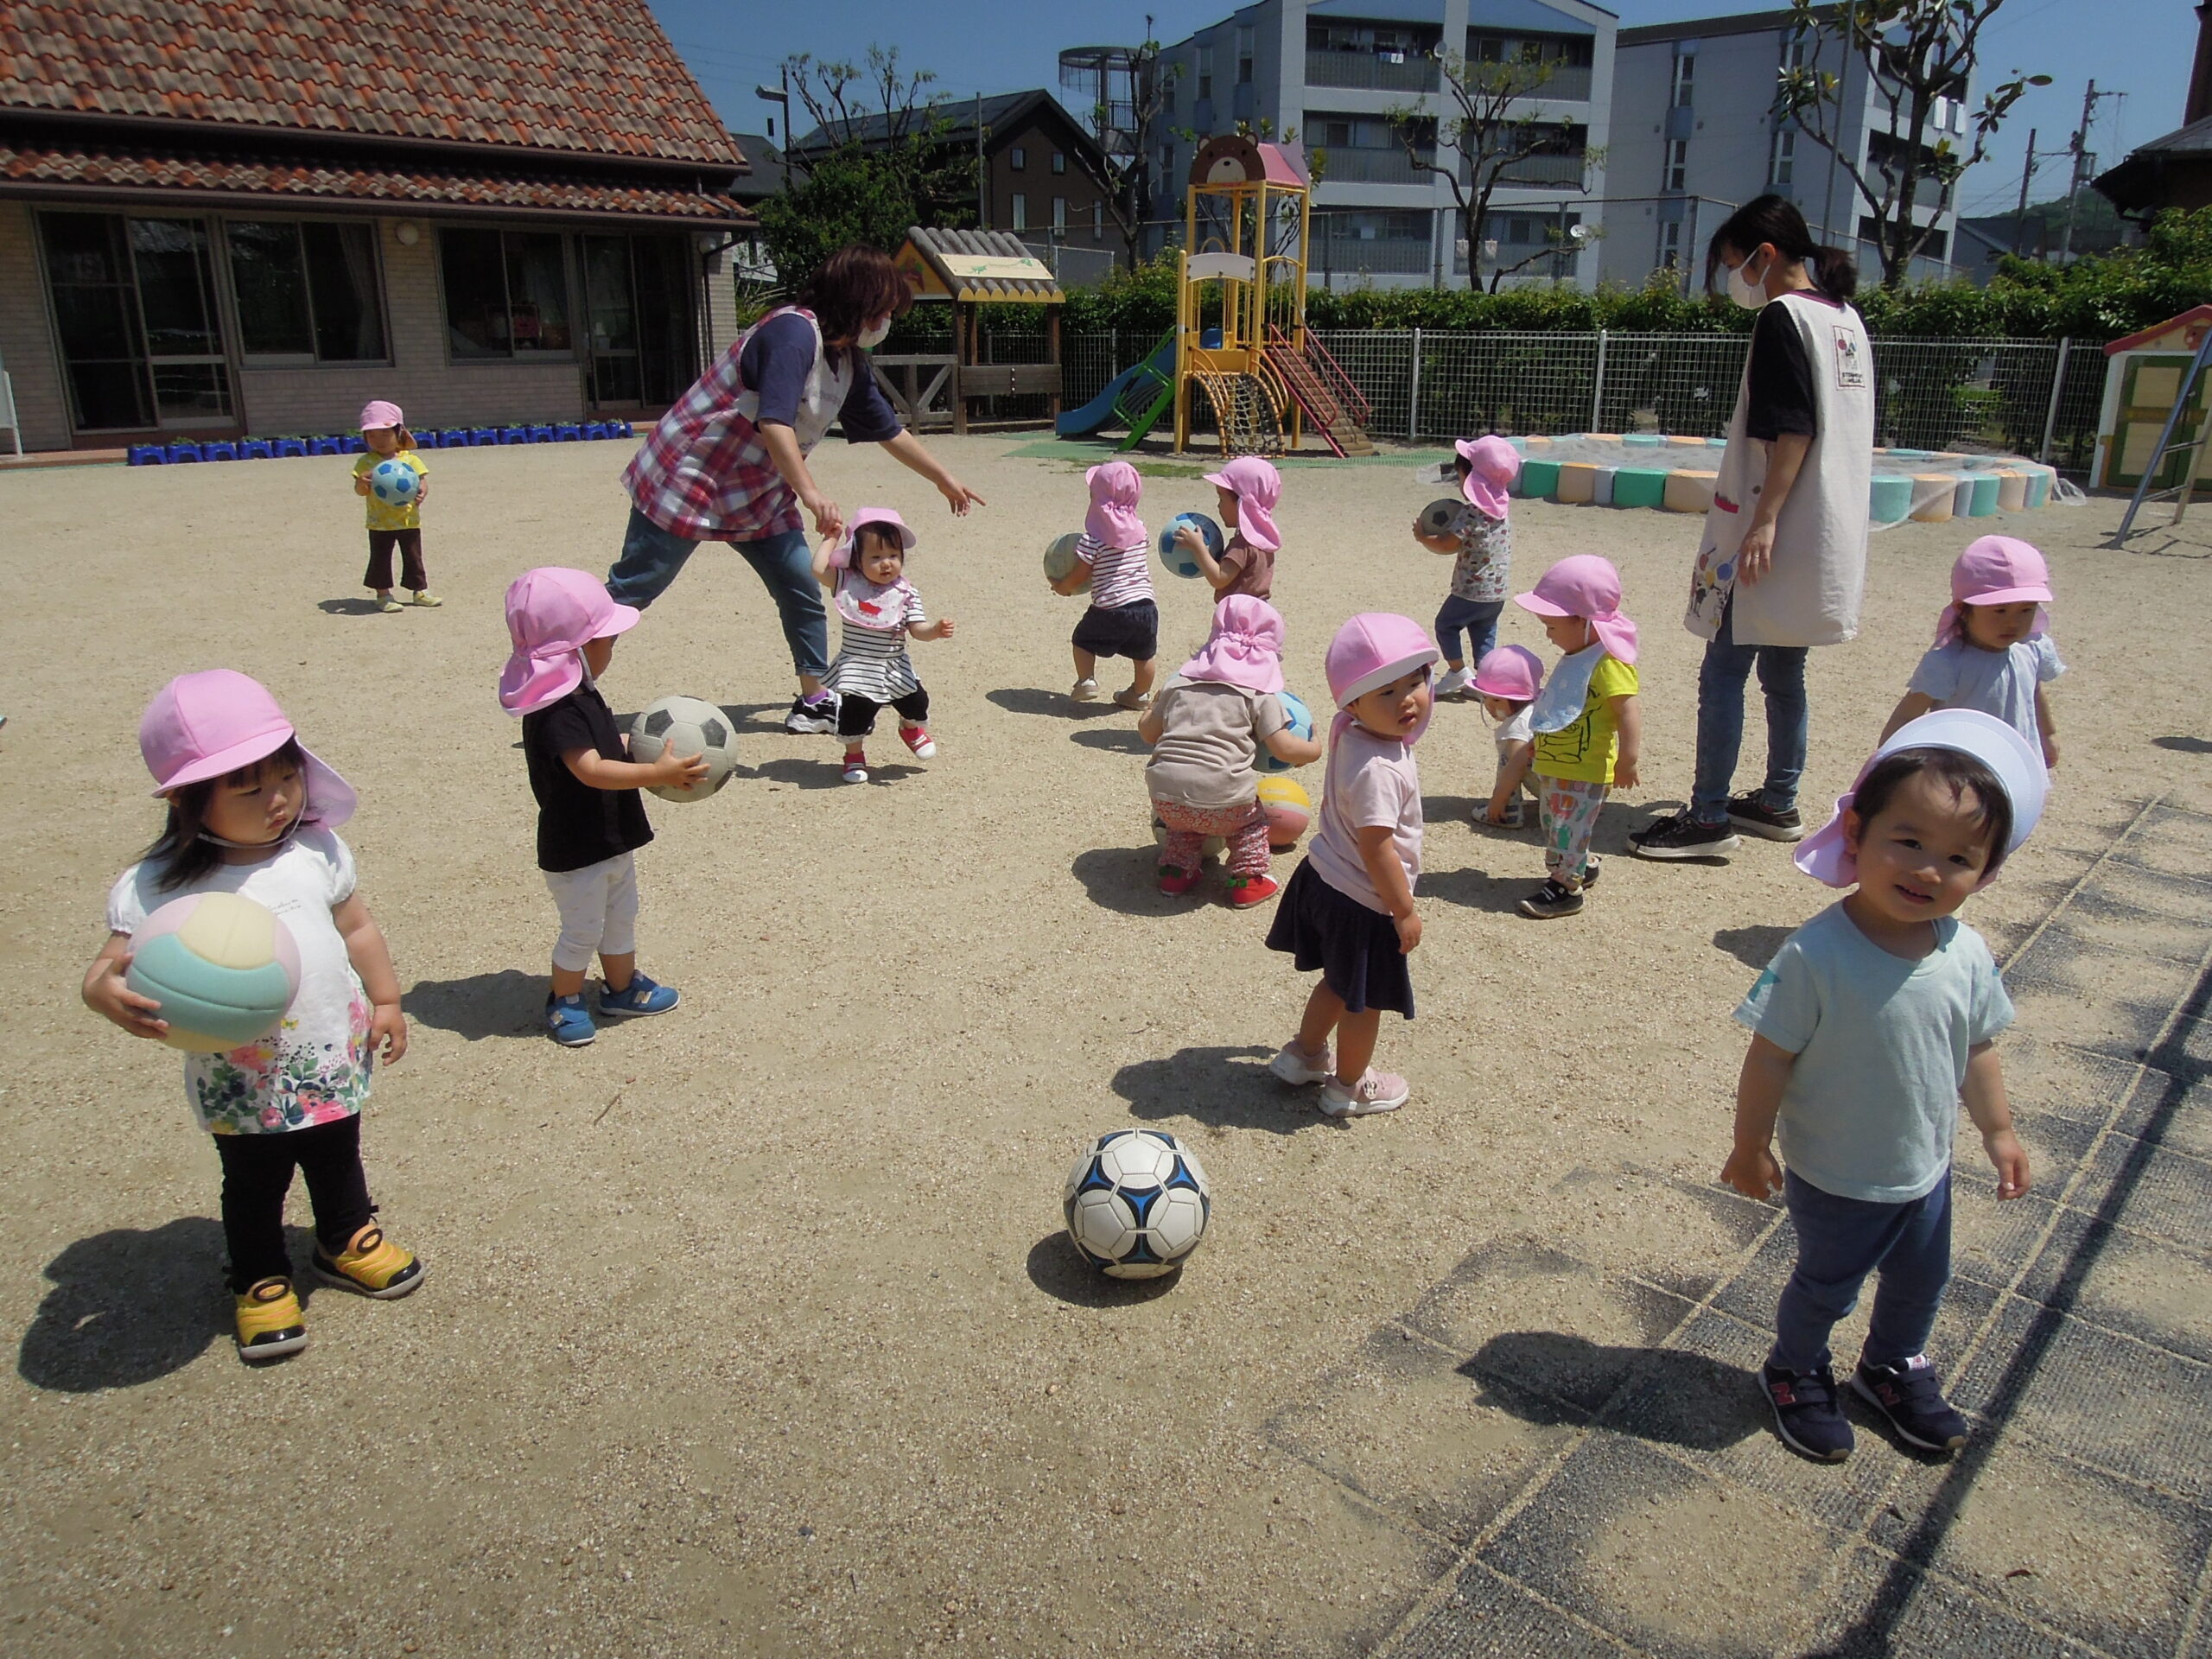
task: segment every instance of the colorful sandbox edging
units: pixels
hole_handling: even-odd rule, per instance
[[[130,445],[125,460],[132,466],[181,464],[365,453],[365,442],[359,432],[332,435]],[[599,441],[634,437],[634,429],[627,421],[610,420],[578,423],[520,423],[470,428],[422,429],[412,433],[418,450],[527,443]]]
[[[1652,508],[1699,515],[1710,509],[1725,442],[1698,437],[1636,433],[1508,437],[1524,457],[1514,494],[1567,504]],[[2037,510],[2063,497],[2056,468],[2022,457],[1876,448],[1870,490],[1870,515],[1873,527],[1988,516],[1999,511]]]

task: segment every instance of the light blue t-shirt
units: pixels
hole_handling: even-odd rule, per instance
[[[1923,654],[1907,690],[1929,696],[1938,708],[1974,709],[1988,714],[2013,727],[2040,755],[2041,736],[2035,701],[2037,688],[2066,671],[2050,638],[2039,634],[1999,652],[1981,649],[1956,638]]]
[[[1787,939],[1734,1013],[1737,1021],[1796,1057],[1777,1119],[1781,1157],[1789,1170],[1826,1193],[1870,1202],[1905,1204],[1935,1189],[1950,1165],[1960,1097],[1970,1047],[1991,1040],[2011,1024],[2014,1014],[1989,948],[1978,932],[1951,917],[1936,920],[1936,948],[1917,962],[1894,956],[1866,938],[1837,903],[1813,918]]]

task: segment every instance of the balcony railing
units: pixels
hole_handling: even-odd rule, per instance
[[[1316,234],[1309,251],[1308,269],[1310,273],[1427,274],[1431,269],[1434,251],[1429,238],[1395,236],[1363,238],[1351,236]]]
[[[1434,92],[1440,85],[1437,62],[1433,58],[1408,54],[1396,59],[1376,54],[1313,49],[1306,51],[1306,82],[1310,86],[1417,92]]]
[[[1529,99],[1568,101],[1587,101],[1591,96],[1592,70],[1591,66],[1559,64],[1554,66],[1549,77],[1526,94]]]
[[[1321,145],[1326,161],[1322,174],[1323,183],[1425,184],[1434,175],[1415,166],[1403,149],[1389,149]]]
[[[1523,157],[1507,167],[1499,174],[1498,183],[1510,187],[1554,187],[1580,189],[1584,184],[1587,161],[1581,154],[1562,155],[1540,155]],[[1462,183],[1472,182],[1472,163],[1463,156],[1460,175]]]

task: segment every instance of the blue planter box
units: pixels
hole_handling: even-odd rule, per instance
[[[578,423],[556,423],[552,431],[552,437],[555,442],[574,442],[581,440],[582,429]]]
[[[351,433],[344,435],[342,442],[342,453],[352,454],[366,453],[367,448],[365,438],[359,433]]]
[[[168,457],[164,445],[130,445],[127,453],[127,463],[132,466],[167,464]]]
[[[343,441],[340,437],[325,435],[312,437],[307,440],[309,454],[315,456],[334,455],[344,453]]]
[[[626,420],[611,423],[611,435],[626,440],[634,436],[634,429],[631,423]]]
[[[170,464],[200,461],[203,458],[200,448],[198,444],[188,442],[172,443],[168,448],[168,458]]]
[[[512,426],[499,429],[498,442],[503,445],[524,443],[530,441],[529,428],[522,426]]]
[[[582,429],[582,437],[587,441],[598,441],[608,439],[612,435],[608,424],[603,422],[587,423]]]
[[[439,437],[440,447],[443,448],[454,448],[469,447],[472,442],[472,435],[468,429],[447,429],[441,431]]]
[[[293,437],[289,438],[279,438],[274,441],[274,455],[278,458],[298,457],[305,456],[308,453],[307,439]]]
[[[439,434],[435,429],[426,429],[413,435],[417,450],[434,450],[442,447]]]
[[[201,447],[201,459],[207,461],[226,461],[238,460],[238,454],[236,442],[230,441],[210,442]]]
[[[271,459],[274,453],[270,441],[266,440],[247,439],[239,442],[238,448],[239,459]]]
[[[555,430],[551,424],[533,424],[527,429],[528,441],[531,442],[550,442],[554,441]]]

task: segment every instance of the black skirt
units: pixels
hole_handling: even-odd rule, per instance
[[[1280,899],[1266,940],[1268,948],[1292,954],[1298,971],[1319,970],[1330,989],[1343,1001],[1348,1013],[1360,1013],[1370,1008],[1398,1012],[1409,1020],[1414,1016],[1414,999],[1406,955],[1401,951],[1395,926],[1389,916],[1371,909],[1331,886],[1305,858],[1299,863]]]
[[[1156,656],[1159,617],[1156,602],[1142,599],[1118,607],[1090,607],[1078,622],[1072,637],[1071,645],[1096,657],[1122,657],[1137,663],[1151,660]]]

